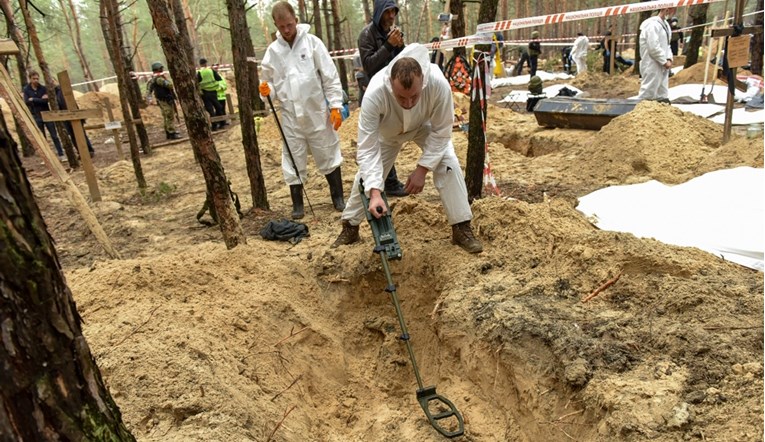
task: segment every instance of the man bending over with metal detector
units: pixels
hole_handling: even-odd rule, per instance
[[[368,212],[378,219],[389,211],[381,195],[385,177],[392,166],[403,144],[408,141],[414,141],[423,150],[415,170],[407,180],[405,188],[409,194],[422,193],[427,172],[433,172],[433,180],[441,198],[449,223],[452,227],[452,243],[471,253],[482,252],[482,244],[473,234],[470,224],[472,215],[463,174],[451,140],[454,109],[450,85],[436,64],[430,64],[428,50],[420,44],[410,44],[384,70],[373,77],[366,92],[359,119],[357,162],[359,167],[346,207],[342,215],[342,231],[331,247],[359,242],[359,225],[366,217],[358,187],[362,178],[369,198]]]

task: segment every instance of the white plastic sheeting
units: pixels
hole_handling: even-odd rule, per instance
[[[765,224],[765,171],[759,168],[741,167],[711,172],[679,185],[670,186],[654,181],[633,185],[608,187],[579,198],[578,210],[584,214],[600,229],[631,233],[639,237],[652,238],[672,245],[696,247],[741,265],[762,271],[765,248],[764,228]]]

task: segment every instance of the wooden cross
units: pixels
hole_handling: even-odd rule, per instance
[[[726,37],[728,45],[725,55],[729,62],[729,68],[732,72],[732,76],[735,82],[737,67],[744,65],[748,55],[745,59],[744,63],[735,62],[735,56],[741,49],[748,52],[749,46],[749,38],[748,34],[752,33],[763,32],[762,27],[746,27],[740,36],[734,37],[734,29],[731,27],[724,29],[718,29],[712,30],[711,37]],[[723,139],[722,141],[724,145],[730,140],[732,121],[733,104],[735,96],[729,86],[726,103]],[[743,26],[743,12],[746,0],[736,0],[733,25]]]
[[[79,190],[65,171],[53,152],[48,146],[44,136],[35,123],[30,111],[18,91],[14,86],[10,76],[4,66],[0,63],[0,95],[6,102],[19,123],[19,127],[29,140],[31,145],[42,159],[54,177],[61,183],[66,195],[81,215],[85,223],[105,250],[109,256],[115,259],[119,259],[120,255],[115,249]],[[19,51],[14,42],[10,40],[0,40],[0,55],[16,55]]]
[[[97,109],[93,109],[79,110],[72,90],[69,76],[67,71],[58,72],[58,81],[66,104],[67,110],[54,111],[46,111],[41,113],[44,122],[61,121],[69,121],[72,126],[76,143],[79,153],[92,201],[96,202],[101,201],[101,197],[93,166],[87,146],[86,137],[82,122],[86,118],[101,118],[101,111]]]

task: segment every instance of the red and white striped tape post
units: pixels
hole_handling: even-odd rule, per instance
[[[479,24],[477,27],[477,33],[482,33],[525,28],[549,24],[612,16],[616,16],[653,10],[677,7],[690,6],[708,3],[718,2],[723,0],[664,0],[658,1],[644,2],[569,12],[522,18]]]

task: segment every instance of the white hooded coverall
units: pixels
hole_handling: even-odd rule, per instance
[[[338,135],[334,131],[329,118],[329,108],[342,108],[343,104],[341,83],[335,66],[323,42],[315,36],[308,33],[310,26],[306,24],[298,24],[296,37],[291,48],[278,31],[276,40],[269,45],[262,60],[260,79],[269,83],[271,90],[271,96],[281,102],[282,108],[280,120],[287,145],[282,148],[282,170],[287,185],[296,185],[307,182],[307,157],[309,148],[320,173],[327,175],[334,171],[342,162]],[[299,181],[288,152],[288,146],[300,172]]]
[[[355,177],[350,196],[341,219],[349,221],[351,225],[358,225],[366,218],[359,190],[359,180],[363,179],[365,191],[368,197],[370,189],[384,190],[384,180],[393,165],[402,145],[408,141],[414,141],[421,149],[422,153],[417,164],[433,172],[433,182],[439,194],[450,225],[472,220],[472,212],[468,202],[467,191],[462,171],[451,140],[454,110],[451,89],[447,80],[437,65],[430,63],[428,50],[420,44],[410,44],[379,73],[373,76],[364,97],[359,118],[357,161],[359,169]],[[392,66],[402,57],[413,57],[420,65],[423,72],[423,88],[419,101],[412,109],[406,110],[399,105],[393,94],[390,78]]]
[[[571,56],[576,64],[577,70],[577,75],[587,72],[587,65],[586,60],[588,49],[589,44],[589,40],[587,36],[581,35],[574,40]]]
[[[640,90],[638,98],[650,100],[668,99],[668,88],[669,70],[663,66],[667,60],[672,60],[672,54],[670,46],[671,29],[668,23],[659,16],[654,16],[645,20],[640,26],[640,35],[639,39],[640,49],[640,73],[642,77]]]

